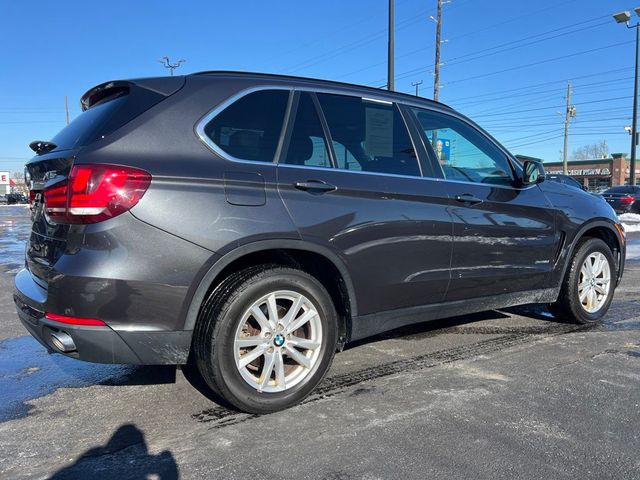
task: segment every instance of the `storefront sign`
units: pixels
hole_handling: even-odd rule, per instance
[[[570,176],[610,176],[611,174],[609,168],[594,168],[590,169],[571,169],[567,171]],[[562,174],[564,173],[562,169],[558,170],[546,170],[546,173],[553,174]]]

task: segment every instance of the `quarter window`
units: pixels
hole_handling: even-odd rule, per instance
[[[312,98],[309,93],[303,93],[299,101],[293,129],[284,163],[288,164],[330,168],[332,167],[328,149],[318,114]]]
[[[402,117],[395,105],[365,99],[357,97],[328,94],[317,94],[328,124],[337,160],[338,168],[352,170],[413,176],[421,176],[416,154]]]
[[[512,171],[507,157],[485,137],[476,130],[460,120],[445,114],[415,108],[413,110],[432,150],[430,153],[438,162],[446,179],[451,180],[502,185],[512,185],[513,181]]]
[[[273,162],[281,131],[288,100],[289,92],[284,90],[263,90],[246,95],[227,107],[208,123],[204,129],[205,134],[222,150],[229,155],[237,159],[261,162]]]

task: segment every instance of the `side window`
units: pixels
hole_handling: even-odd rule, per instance
[[[413,110],[426,137],[432,148],[432,155],[438,162],[446,179],[461,181],[502,185],[513,185],[513,174],[507,158],[486,138],[482,134],[465,123],[448,115],[421,109],[414,108]]]
[[[209,122],[204,129],[205,134],[222,150],[229,155],[237,159],[261,162],[273,162],[281,132],[284,116],[286,110],[289,92],[284,90],[264,90],[248,94],[227,107]]]
[[[400,113],[395,105],[355,97],[329,94],[317,94],[329,127],[338,164],[338,168],[352,170],[413,176],[421,176],[416,154],[405,125]]]
[[[350,170],[361,171],[362,167],[361,166],[353,155],[349,151],[347,147],[340,143],[335,140],[332,140],[338,168],[346,170]]]
[[[316,107],[309,93],[303,93],[300,97],[295,118],[294,125],[286,156],[283,162],[287,164],[330,168],[332,167],[328,149]]]

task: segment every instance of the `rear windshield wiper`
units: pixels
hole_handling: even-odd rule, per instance
[[[35,140],[28,145],[38,155],[49,152],[57,148],[57,145],[51,142],[47,141]]]

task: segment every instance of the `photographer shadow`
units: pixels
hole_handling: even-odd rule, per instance
[[[143,432],[134,425],[126,424],[119,427],[105,445],[92,448],[83,453],[81,457],[73,464],[59,470],[51,476],[48,480],[62,480],[94,477],[99,478],[116,478],[139,479],[155,478],[165,480],[179,479],[178,467],[171,451],[165,450],[155,455],[149,453]]]

